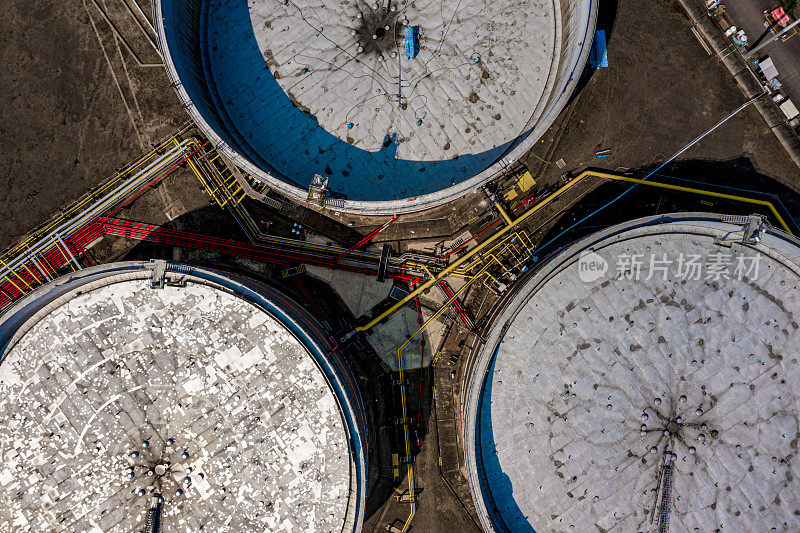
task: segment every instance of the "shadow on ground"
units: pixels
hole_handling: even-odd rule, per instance
[[[142,240],[129,249],[130,241],[117,237],[107,238],[91,250],[99,261],[165,259],[214,268],[248,277],[277,288],[301,305],[322,324],[325,330],[336,338],[353,329],[357,319],[332,288],[318,279],[306,274],[283,278],[281,272],[295,264],[275,262],[264,262]],[[399,465],[400,477],[395,479],[392,466],[392,453],[403,456],[404,440],[402,425],[397,423],[402,416],[396,373],[386,371],[378,355],[364,339],[357,336],[349,342],[339,346],[336,353],[348,363],[356,378],[367,416],[369,457],[366,519],[386,506],[394,490],[402,485],[406,467]],[[409,432],[412,455],[416,455],[426,439],[432,394],[432,383],[430,369],[406,372],[408,417],[413,419]],[[184,215],[161,227],[247,243],[245,235],[228,214],[214,205]],[[291,229],[291,221],[274,219],[274,224],[286,224]],[[127,250],[115,255],[115,251],[125,246]],[[120,212],[121,218],[126,218],[126,212]]]
[[[555,225],[534,236],[540,244],[539,249],[545,256],[581,237],[610,226],[636,218],[671,212],[709,212],[739,215],[762,214],[774,226],[781,228],[780,223],[771,213],[767,207],[744,202],[717,198],[697,193],[678,192],[641,185],[632,187],[629,183],[607,182],[599,185],[571,208],[563,213]],[[760,200],[765,200],[773,204],[791,231],[800,235],[800,194],[756,169],[749,158],[738,157],[726,161],[696,160],[680,161],[659,169],[654,165],[627,171],[631,177],[642,178],[652,174],[647,181],[655,181]]]
[[[596,26],[596,30],[604,30],[606,39],[607,46],[609,45],[613,31],[618,9],[618,0],[600,0],[598,7],[598,13]],[[598,69],[594,68],[587,62],[581,74],[574,91],[565,107],[568,107],[573,101],[579,97],[583,89]]]

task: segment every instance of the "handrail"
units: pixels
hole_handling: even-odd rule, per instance
[[[54,246],[63,235],[68,235],[80,229],[114,205],[119,200],[134,191],[143,183],[151,179],[183,156],[186,149],[193,140],[184,140],[144,168],[131,179],[125,181],[105,195],[84,211],[75,219],[66,219],[43,236],[29,244],[25,243],[26,252],[10,260],[8,264],[0,268],[0,277],[11,273],[28,262],[31,255],[41,253]]]
[[[707,190],[628,177],[595,170],[587,170],[582,172],[505,226],[500,230],[439,272],[388,309],[364,325],[355,328],[355,332],[362,332],[367,331],[392,314],[423,292],[446,276],[454,272],[469,259],[478,254],[512,231],[523,222],[557,198],[562,194],[588,177],[596,177],[607,180],[625,182],[690,193],[748,203],[767,207],[784,230],[792,234],[788,226],[771,202],[764,200],[750,198]]]
[[[543,200],[505,226],[500,230],[439,272],[436,276],[421,285],[395,304],[365,325],[357,327],[354,331],[359,332],[367,331],[392,314],[444,277],[449,274],[472,257],[479,253],[512,230],[548,204],[561,194],[591,175],[606,176],[612,177],[614,175],[597,172],[585,171],[570,180]]]

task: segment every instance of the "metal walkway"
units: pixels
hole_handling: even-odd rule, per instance
[[[174,137],[158,145],[153,150],[119,173],[96,190],[90,193],[18,244],[13,246],[0,257],[0,310],[15,299],[31,291],[37,286],[58,277],[60,269],[67,267],[74,270],[82,268],[76,256],[82,251],[71,242],[71,237],[91,224],[99,216],[106,213],[113,213],[171,172],[200,148],[195,139],[180,140]]]

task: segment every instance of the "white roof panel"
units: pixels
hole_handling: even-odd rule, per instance
[[[767,81],[769,81],[775,78],[779,75],[778,71],[770,57],[767,57],[759,62],[759,68]]]
[[[198,531],[201,526],[210,531],[341,531],[347,513],[350,482],[349,448],[341,412],[332,389],[306,347],[273,316],[240,298],[205,285],[151,289],[149,279],[120,282],[88,290],[49,311],[12,348],[0,367],[0,493],[0,532],[20,531],[30,524],[35,530],[106,531],[137,531],[142,529],[153,494],[163,495],[162,532]]]
[[[657,531],[664,462],[673,453],[669,526],[679,531],[730,529],[740,531],[800,529],[800,492],[788,489],[800,473],[795,457],[800,430],[800,350],[800,278],[796,267],[765,246],[718,245],[730,230],[673,224],[629,230],[592,246],[595,256],[559,258],[547,278],[522,288],[497,323],[506,329],[487,344],[487,367],[477,418],[479,475],[485,476],[479,494],[490,495],[496,526],[502,522],[511,530],[583,530]],[[758,269],[736,274],[740,256]],[[696,278],[688,269],[691,262],[701,265]]]

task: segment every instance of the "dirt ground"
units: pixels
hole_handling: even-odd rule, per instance
[[[168,135],[188,119],[169,84],[163,67],[141,68],[123,47],[91,0],[6,0],[3,4],[4,31],[0,33],[0,63],[4,75],[0,88],[0,134],[6,143],[0,154],[0,248],[39,225],[43,220],[150,149],[152,143]],[[97,0],[142,60],[157,63],[161,60],[134,23],[121,0]]]
[[[187,119],[161,68],[141,68],[112,32],[92,0],[66,0],[58,4],[46,0],[10,1],[6,7],[7,30],[0,38],[0,61],[7,75],[0,87],[0,129],[8,143],[0,158],[0,248],[9,243],[140,155],[155,141],[169,134]],[[643,4],[629,0],[601,2],[599,27],[607,31],[609,67],[584,74],[572,101],[561,117],[524,161],[542,183],[553,181],[566,172],[592,166],[607,168],[650,168],[659,163],[737,108],[744,100],[725,68],[712,56],[708,56],[689,30],[688,20],[675,0],[659,0]],[[679,158],[704,162],[703,173],[728,176],[731,183],[747,182],[756,174],[796,187],[800,181],[800,171],[793,165],[754,108],[747,108]],[[385,239],[398,239],[397,231],[416,239],[431,231],[444,235],[457,231],[460,223],[475,219],[474,206],[484,195],[474,193],[455,204],[414,216],[386,232]],[[126,11],[122,0],[98,0],[142,61],[156,62],[160,60]],[[595,158],[595,151],[609,149],[612,157]],[[555,164],[563,158],[563,169]]]
[[[188,119],[161,68],[141,68],[112,32],[92,0],[5,0],[4,7],[5,32],[0,35],[0,61],[4,74],[0,89],[0,130],[7,144],[0,154],[0,249],[151,148],[151,144],[173,132]],[[660,163],[740,106],[745,101],[723,64],[706,53],[689,30],[689,22],[676,0],[602,0],[599,27],[607,31],[609,67],[575,80],[580,87],[564,113],[524,161],[541,184],[557,182],[563,174],[589,167],[636,169],[644,173]],[[748,107],[660,172],[724,185],[765,190],[778,195],[796,216],[800,206],[792,190],[800,192],[800,175],[755,109]],[[430,409],[429,396],[423,395],[425,439],[415,467],[421,492],[413,530],[430,532],[471,531],[477,529],[458,498],[468,495],[468,490],[451,491],[445,480],[456,483],[462,460],[452,442],[438,441],[440,428],[450,428],[448,436],[455,435],[458,401],[455,394]],[[195,179],[186,171],[176,173],[120,213],[123,218],[240,239],[232,222],[202,194]],[[468,225],[474,234],[487,224],[488,201],[479,191],[447,206],[401,219],[375,242],[411,241],[452,236]],[[345,245],[374,228],[377,222],[344,216],[319,221],[303,208],[286,212],[328,235],[347,232]],[[158,62],[158,57],[133,23],[120,0],[98,0],[143,61]],[[387,523],[406,517],[407,508],[391,499],[368,517],[366,531],[384,531]],[[590,195],[588,187],[564,196],[563,203],[577,203],[579,192],[587,197],[587,204],[565,217],[569,221],[615,194],[617,189]],[[672,205],[670,197],[642,195],[627,199],[643,209],[660,212]],[[532,233],[549,231],[561,214],[554,208],[531,220]],[[175,251],[140,244],[141,256],[174,257]],[[124,257],[132,243],[109,242],[108,257]],[[611,157],[595,158],[595,151],[610,149]],[[609,224],[615,220],[601,219],[587,224]],[[470,311],[478,317],[481,309],[476,303]],[[201,256],[186,254],[188,261]]]
[[[726,68],[715,56],[709,56],[690,31],[690,22],[677,0],[658,0],[647,2],[608,0],[600,3],[600,18],[598,28],[607,31],[609,68],[588,71],[580,81],[579,93],[526,161],[529,167],[541,172],[546,179],[556,178],[568,171],[594,166],[613,170],[619,167],[635,169],[655,167],[738,108],[745,100]],[[746,183],[751,173],[760,173],[787,184],[800,192],[800,170],[794,165],[755,108],[748,107],[679,157],[676,161],[697,160],[715,163],[713,172],[729,175],[729,184]],[[597,158],[595,152],[608,149],[611,157]],[[560,169],[555,163],[562,159],[566,165]]]

